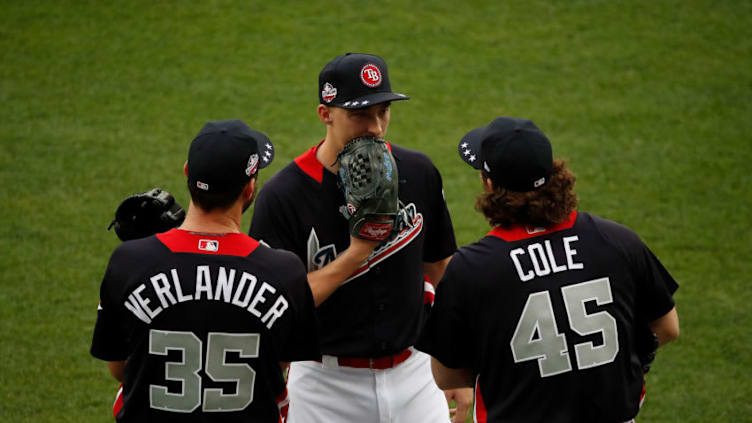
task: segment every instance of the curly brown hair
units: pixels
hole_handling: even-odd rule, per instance
[[[548,227],[565,221],[578,204],[578,198],[574,191],[575,175],[567,168],[565,160],[554,160],[553,169],[549,181],[542,187],[536,190],[528,192],[518,192],[496,187],[490,192],[484,192],[476,198],[475,209],[483,214],[492,226],[510,227],[516,225],[532,225],[542,227]],[[483,178],[489,178],[484,173]]]

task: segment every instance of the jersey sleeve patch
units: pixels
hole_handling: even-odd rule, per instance
[[[259,246],[259,242],[252,238],[244,234],[235,233],[221,234],[211,234],[191,232],[179,229],[174,229],[156,236],[172,253],[187,253],[234,256],[245,257],[249,255]]]

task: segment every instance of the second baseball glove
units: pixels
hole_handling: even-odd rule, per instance
[[[655,360],[656,355],[659,345],[659,341],[657,335],[645,324],[638,332],[636,340],[636,344],[637,354],[644,374],[649,372],[653,361]]]
[[[140,238],[167,231],[181,224],[185,217],[185,211],[169,192],[155,188],[149,191],[132,195],[124,199],[117,208],[114,219],[107,229],[115,228],[115,232],[122,241]]]
[[[339,169],[339,183],[344,192],[348,218],[348,224],[351,235],[363,239],[382,241],[390,236],[395,225],[395,220],[399,212],[398,185],[398,172],[395,160],[383,139],[372,137],[359,137],[350,141],[338,155]]]

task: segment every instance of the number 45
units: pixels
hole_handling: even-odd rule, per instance
[[[558,331],[554,315],[553,307],[548,290],[529,295],[510,343],[513,356],[516,363],[537,359],[541,377],[552,376],[572,370],[565,334]],[[609,278],[601,278],[561,288],[568,319],[571,329],[581,336],[599,333],[603,336],[603,344],[595,347],[592,341],[574,345],[578,369],[586,369],[603,365],[614,361],[619,351],[619,345],[616,320],[606,311],[588,314],[585,308],[585,303],[594,300],[598,306],[613,302]]]

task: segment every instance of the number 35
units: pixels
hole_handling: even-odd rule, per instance
[[[223,412],[243,410],[252,402],[256,372],[246,363],[226,363],[226,351],[238,352],[240,358],[253,358],[259,356],[259,334],[216,333],[211,331],[208,336],[205,373],[214,381],[225,382],[236,382],[236,393],[225,395],[221,389],[201,389],[202,379],[198,373],[202,368],[202,342],[193,332],[165,331],[151,329],[149,341],[149,353],[166,356],[169,350],[178,350],[182,352],[182,362],[166,362],[165,379],[173,381],[180,381],[182,388],[180,393],[170,393],[166,386],[150,385],[150,407],[173,412],[190,413],[201,405],[203,392],[203,412]]]
[[[575,345],[575,353],[578,369],[586,369],[603,365],[614,361],[619,351],[619,345],[616,320],[608,312],[604,311],[588,314],[585,308],[585,303],[594,300],[598,306],[613,302],[609,278],[601,278],[561,288],[568,319],[571,329],[581,336],[598,333],[602,334],[603,344],[597,347],[591,342],[586,342]],[[549,292],[543,291],[529,295],[510,343],[513,356],[516,363],[537,359],[541,377],[552,376],[572,370],[565,334],[558,331]]]

